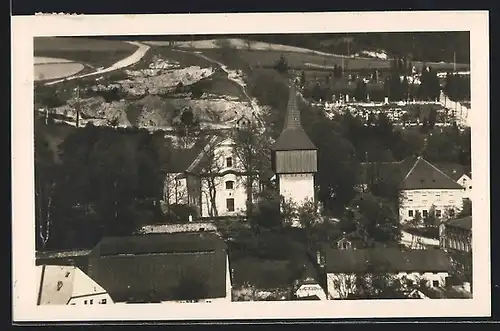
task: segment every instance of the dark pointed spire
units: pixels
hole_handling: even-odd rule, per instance
[[[295,84],[292,83],[290,88],[286,115],[284,129],[302,128],[300,118],[300,112],[298,108],[297,101],[297,95],[298,95]]]
[[[296,85],[292,82],[290,88],[288,102],[283,130],[273,146],[273,150],[316,150],[316,146],[312,142],[302,127],[300,117],[300,111],[298,107],[297,96],[298,95]]]

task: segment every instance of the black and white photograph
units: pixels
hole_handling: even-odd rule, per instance
[[[487,13],[441,13],[458,16],[456,20],[439,19],[440,13],[399,13],[383,18],[391,13],[369,13],[361,26],[344,15],[324,14],[323,25],[333,27],[314,31],[322,19],[311,14],[290,14],[299,20],[287,31],[294,17],[279,20],[259,13],[268,33],[250,31],[256,17],[228,13],[226,23],[215,15],[189,15],[183,34],[173,14],[160,19],[141,14],[129,22],[126,15],[110,17],[109,24],[98,25],[88,16],[72,19],[63,15],[19,18],[17,49],[14,44],[13,160],[13,220],[14,308],[24,318],[53,319],[157,318],[260,318],[382,316],[478,316],[489,314],[489,107]],[[411,23],[413,15],[429,15],[429,24]],[[138,21],[145,23],[138,34]]]

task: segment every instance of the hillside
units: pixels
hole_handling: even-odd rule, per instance
[[[413,60],[431,62],[453,62],[453,53],[456,52],[456,62],[470,64],[470,45],[468,32],[403,32],[391,33],[377,32],[375,33],[358,33],[306,34],[271,34],[249,35],[224,35],[224,38],[238,38],[269,43],[286,45],[342,55],[353,54],[366,50],[385,50],[390,55],[400,54],[404,55],[411,54]],[[101,37],[106,39],[123,40],[158,41],[191,41],[221,38],[221,35],[169,36],[155,36],[123,36]],[[428,45],[440,45],[440,47],[428,47]]]

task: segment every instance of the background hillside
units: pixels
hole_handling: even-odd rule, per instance
[[[420,32],[416,33],[404,32],[391,33],[379,32],[373,33],[293,34],[232,35],[224,35],[225,38],[240,38],[299,47],[338,54],[353,54],[365,50],[384,50],[390,55],[406,55],[410,54],[413,60],[433,62],[453,62],[453,53],[456,52],[456,63],[470,64],[470,49],[469,32]],[[195,35],[159,36],[107,36],[98,38],[122,40],[120,39],[133,40],[178,41],[211,39],[220,38],[222,35]],[[429,45],[436,45],[430,48]]]

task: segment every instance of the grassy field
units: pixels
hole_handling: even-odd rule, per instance
[[[240,56],[252,66],[272,66],[279,58],[282,53],[287,60],[290,67],[298,69],[305,69],[314,70],[329,69],[335,65],[342,65],[343,62],[345,66],[352,70],[363,70],[374,69],[385,70],[390,67],[390,60],[373,59],[351,58],[346,58],[342,60],[342,57],[321,55],[312,53],[287,52],[283,52],[272,50],[238,50]],[[453,63],[428,63],[433,67],[440,70],[444,70],[453,69]],[[456,64],[456,70],[467,70],[471,67],[467,64]],[[423,62],[413,62],[418,69],[422,67]],[[321,68],[322,65],[327,68]]]
[[[222,72],[216,72],[214,75],[208,78],[202,80],[192,85],[199,85],[203,91],[209,93],[219,95],[226,95],[236,97],[242,100],[247,100],[240,86],[234,82],[229,80],[226,74]]]
[[[166,46],[156,46],[151,48],[149,52],[146,55],[133,69],[138,69],[147,68],[153,57],[156,55],[168,60],[175,61],[179,63],[180,67],[199,66],[202,68],[214,66],[214,64],[209,61],[198,56],[193,53],[187,52],[182,52],[171,48]]]
[[[92,66],[96,68],[109,66],[118,61],[130,55],[137,50],[137,46],[121,41],[99,40],[89,38],[67,37],[38,37],[34,39],[34,56],[50,57],[66,59]]]

